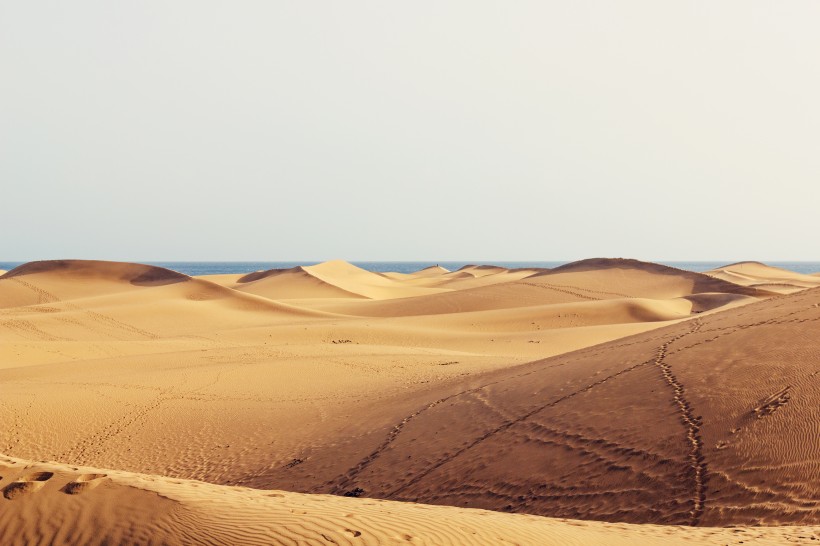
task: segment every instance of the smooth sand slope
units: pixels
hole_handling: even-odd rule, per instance
[[[540,546],[561,546],[598,544],[619,545],[806,544],[820,538],[820,529],[805,527],[706,529],[666,526],[615,524],[566,520],[447,507],[231,487],[125,472],[27,461],[0,457],[0,543],[9,546],[39,544],[144,544],[169,545],[186,544],[379,545],[388,544],[483,545],[514,544]]]
[[[10,456],[255,488],[343,494],[587,519],[701,525],[802,523],[817,524],[818,443],[808,431],[818,428],[816,375],[803,376],[817,366],[815,290],[781,298],[763,282],[749,285],[632,260],[588,260],[553,270],[511,270],[490,266],[469,266],[453,272],[433,267],[411,275],[370,273],[340,261],[279,271],[194,278],[150,265],[63,260],[27,264],[0,276],[0,421],[0,451]],[[778,325],[785,311],[807,320]],[[712,332],[729,332],[710,342],[702,337]],[[700,344],[676,353],[689,340]]]

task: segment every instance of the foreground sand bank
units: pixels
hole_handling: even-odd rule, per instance
[[[483,545],[514,544],[539,546],[596,545],[636,546],[737,544],[766,545],[805,544],[820,539],[820,527],[697,528],[668,526],[619,524],[557,519],[442,506],[250,489],[87,467],[72,467],[55,463],[37,463],[0,456],[0,543],[10,546],[36,544],[143,544],[346,545],[414,544],[435,545]]]

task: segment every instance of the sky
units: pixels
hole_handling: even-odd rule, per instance
[[[820,260],[820,1],[722,1],[354,1],[79,1],[0,0],[0,261],[71,258],[126,260],[566,260],[600,256],[663,260]]]

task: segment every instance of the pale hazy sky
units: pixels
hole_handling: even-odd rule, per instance
[[[816,1],[439,1],[74,1],[0,0],[0,260],[87,258],[133,260],[446,260],[543,260],[611,256],[666,260],[820,259],[820,3]]]

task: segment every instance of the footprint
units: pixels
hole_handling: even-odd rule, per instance
[[[765,399],[761,404],[754,408],[753,412],[758,419],[761,419],[774,413],[778,409],[786,404],[791,398],[790,390],[791,386],[788,386]]]
[[[96,474],[91,473],[78,476],[75,480],[70,482],[63,488],[63,492],[67,494],[74,495],[88,491],[98,486],[107,475],[105,474]]]
[[[49,479],[53,477],[53,472],[35,472],[23,476],[3,489],[3,496],[7,499],[12,500],[17,497],[26,494],[33,493],[41,489]]]

